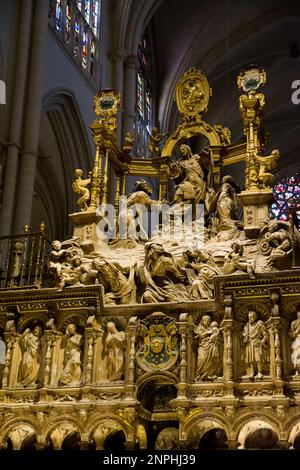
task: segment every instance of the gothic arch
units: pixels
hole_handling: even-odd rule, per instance
[[[20,448],[24,439],[30,435],[38,434],[40,430],[36,423],[33,419],[29,418],[22,419],[18,418],[14,418],[6,423],[1,430],[0,437],[0,444],[5,444],[8,438],[11,438],[12,433],[15,433],[15,445],[13,441],[14,448]]]
[[[163,0],[144,0],[141,2],[138,0],[126,0],[123,2],[119,2],[119,6],[121,9],[121,13],[116,13],[115,21],[117,32],[116,37],[118,37],[117,49],[126,50],[129,55],[136,55],[137,48],[143,32],[150,21],[155,12],[159,7]]]
[[[237,428],[238,435],[237,440],[240,444],[239,449],[245,449],[245,443],[247,438],[256,431],[263,429],[267,429],[273,431],[278,437],[280,433],[279,425],[275,421],[270,419],[269,417],[261,416],[258,419],[256,415],[251,418],[248,417],[247,422],[243,422],[241,426]]]
[[[218,416],[212,414],[209,416],[205,415],[205,417],[203,416],[203,412],[200,411],[193,416],[184,423],[181,429],[180,434],[186,441],[192,440],[197,442],[197,447],[200,440],[204,435],[207,431],[214,429],[223,429],[228,437],[230,430],[230,426],[228,422],[222,418]]]
[[[61,440],[61,444],[66,436],[75,431],[78,432],[81,437],[84,433],[84,431],[81,421],[80,423],[80,418],[76,419],[71,415],[65,414],[62,416],[55,416],[52,420],[48,421],[41,434],[40,439],[42,441],[46,441],[54,433],[56,429],[60,429],[62,431],[67,431]]]
[[[71,225],[64,213],[75,211],[75,198],[72,191],[73,174],[74,168],[82,168],[86,175],[91,168],[93,155],[88,137],[77,102],[73,93],[67,89],[53,89],[44,96],[42,107],[40,138],[39,149],[40,153],[38,163],[35,190],[41,200],[47,214],[51,230],[50,238],[65,238],[69,234]]]

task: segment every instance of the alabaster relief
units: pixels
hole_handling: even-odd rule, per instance
[[[246,144],[231,143],[230,129],[206,123],[203,118],[209,103],[210,89],[206,78],[195,67],[186,72],[176,87],[175,98],[182,121],[171,135],[154,127],[148,142],[148,155],[136,155],[134,132],[126,131],[121,149],[116,134],[120,96],[115,90],[102,90],[95,97],[96,120],[90,125],[96,149],[93,167],[86,175],[77,168],[72,186],[80,209],[70,216],[74,225],[73,237],[63,241],[55,240],[49,247],[45,234],[45,224],[41,224],[33,249],[29,249],[30,231],[27,225],[23,238],[9,240],[10,256],[5,264],[0,282],[5,286],[0,302],[0,448],[26,449],[148,449],[167,450],[205,448],[252,448],[256,446],[297,448],[300,437],[300,320],[299,297],[300,290],[299,259],[300,237],[292,217],[287,222],[269,219],[269,207],[274,197],[270,187],[279,153],[276,149],[265,157],[264,95],[257,90],[266,80],[265,72],[253,65],[240,74],[238,84],[242,91],[240,105]],[[245,170],[237,184],[230,174],[230,164],[243,160]],[[159,214],[150,231],[149,212]],[[119,203],[127,197],[127,206]],[[113,192],[110,187],[110,179],[114,181]],[[208,147],[195,144],[205,141]],[[31,256],[27,267],[25,256]],[[130,178],[138,175],[134,184]]]

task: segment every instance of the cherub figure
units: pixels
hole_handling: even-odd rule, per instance
[[[135,139],[134,138],[130,132],[127,132],[125,135],[124,140],[124,144],[122,148],[124,152],[128,154],[132,152],[133,148],[133,143]]]
[[[151,132],[150,139],[148,149],[150,154],[153,155],[157,154],[160,152],[159,143],[167,134],[168,133],[159,133],[159,131],[157,127],[153,127],[152,130],[152,134]]]
[[[58,240],[54,240],[51,245],[53,249],[51,252],[49,256],[48,263],[48,267],[50,272],[59,276],[61,272],[62,266],[60,262],[60,260],[62,256],[65,252],[66,251],[62,249],[62,245],[60,241]]]
[[[79,256],[75,256],[70,259],[69,265],[63,267],[60,276],[60,283],[57,291],[62,291],[66,284],[68,285],[72,285],[80,283],[81,277],[83,274],[88,272],[87,268],[82,265],[82,261]]]
[[[82,180],[83,172],[80,168],[75,170],[75,175],[76,179],[75,180],[72,184],[72,188],[75,193],[81,195],[81,197],[77,200],[77,204],[80,206],[81,210],[85,210],[88,208],[88,204],[90,200],[90,191],[87,187],[91,182],[91,178],[83,179]]]
[[[232,274],[241,271],[247,272],[251,278],[255,277],[254,263],[250,260],[243,257],[244,248],[240,240],[234,240],[231,245],[231,251],[228,255],[225,261],[223,268],[223,274]]]

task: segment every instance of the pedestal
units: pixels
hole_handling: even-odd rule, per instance
[[[261,223],[269,217],[269,208],[274,200],[273,191],[270,189],[263,189],[256,191],[242,191],[238,196],[239,199],[243,206],[244,218],[244,227],[245,233],[247,237],[252,239],[257,238],[260,232],[261,228]]]
[[[96,209],[86,211],[69,214],[69,216],[72,220],[74,224],[74,228],[73,237],[75,238],[79,237],[81,240],[80,245],[86,255],[91,252],[100,252],[104,249],[107,249],[108,238],[103,240],[99,238],[98,229],[98,223],[106,224],[103,218]],[[102,235],[104,230],[101,230]]]

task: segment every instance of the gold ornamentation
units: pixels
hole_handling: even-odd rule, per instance
[[[76,178],[72,185],[72,189],[76,194],[80,194],[82,196],[77,200],[77,204],[80,206],[81,210],[87,210],[90,199],[90,191],[87,187],[91,182],[91,178],[83,179],[82,180],[83,172],[81,169],[76,169],[75,172],[75,176]]]
[[[208,107],[209,99],[212,93],[206,78],[201,72],[201,71],[194,67],[188,70],[179,81],[176,86],[175,97],[176,102],[179,112],[183,117],[184,121],[189,122],[200,120],[202,113],[206,112]]]
[[[177,329],[173,319],[157,311],[140,322],[139,336],[142,341],[140,348],[136,355],[137,362],[140,368],[145,371],[169,370],[176,362],[179,355],[179,346],[177,338]]]

